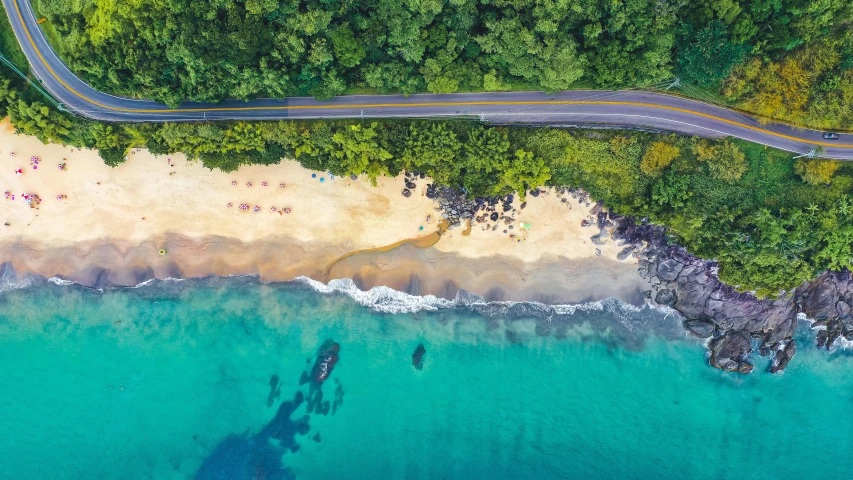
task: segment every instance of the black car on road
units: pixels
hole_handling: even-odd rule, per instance
[[[824,134],[823,132],[823,138],[829,140],[835,140],[839,139],[839,135],[836,133],[825,132]]]

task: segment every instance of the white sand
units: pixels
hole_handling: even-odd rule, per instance
[[[43,144],[33,137],[15,135],[4,122],[0,138],[0,191],[10,191],[17,198],[13,201],[3,199],[0,221],[11,225],[0,229],[0,241],[28,242],[56,247],[97,239],[136,243],[174,231],[190,237],[222,236],[246,242],[285,235],[303,242],[321,241],[345,246],[348,251],[378,247],[433,231],[439,219],[432,201],[422,195],[424,180],[410,199],[401,196],[402,179],[380,178],[375,188],[365,179],[354,181],[318,173],[316,179],[295,161],[285,161],[275,166],[246,166],[231,174],[205,169],[200,162],[187,162],[183,155],[155,156],[144,150],[132,151],[127,162],[113,169],[103,164],[96,152]],[[435,247],[442,252],[455,252],[471,258],[500,254],[532,263],[544,254],[556,254],[570,259],[593,256],[595,248],[587,238],[596,231],[579,227],[588,210],[576,202],[562,203],[554,194],[535,198],[528,196],[528,206],[516,216],[515,230],[503,235],[504,224],[495,232],[481,230],[481,225],[473,225],[470,236],[462,236],[462,227],[449,231]],[[30,208],[21,197],[21,193],[37,194],[43,199],[39,209]],[[238,210],[241,203],[262,207],[259,213]],[[612,241],[603,248],[605,256],[614,256],[617,249]],[[40,159],[37,171],[29,165],[32,156]],[[292,213],[284,215],[270,211],[290,207]],[[519,228],[520,223],[532,224],[529,232]],[[68,170],[60,171],[56,166],[64,160]],[[13,172],[18,167],[25,171],[20,177]],[[60,194],[68,195],[66,200],[55,199]],[[508,237],[516,233],[523,242]]]
[[[0,223],[0,245],[8,258],[1,259],[49,275],[70,273],[65,270],[40,271],[63,261],[72,250],[78,258],[73,268],[86,264],[89,252],[109,244],[119,253],[98,259],[102,268],[136,248],[156,258],[135,262],[151,266],[164,259],[156,259],[158,247],[169,247],[168,238],[191,239],[183,245],[187,251],[200,252],[212,236],[234,242],[235,246],[220,248],[208,258],[193,259],[192,268],[180,265],[194,274],[259,273],[278,280],[287,275],[313,273],[324,263],[347,252],[380,247],[434,232],[439,219],[434,202],[423,195],[426,180],[420,180],[412,198],[402,197],[403,179],[380,178],[375,188],[365,179],[334,178],[317,172],[317,178],[294,161],[285,161],[275,166],[248,166],[230,174],[205,169],[200,162],[188,162],[182,155],[154,156],[143,149],[130,152],[128,161],[114,169],[104,165],[96,152],[42,144],[36,138],[14,134],[7,121],[0,125],[0,192],[9,191],[16,196],[14,201],[1,198]],[[598,230],[579,226],[589,209],[573,200],[563,204],[555,194],[528,197],[527,207],[517,213],[513,231],[501,224],[497,231],[482,231],[482,225],[473,225],[468,236],[461,227],[446,232],[432,250],[449,258],[467,259],[468,276],[493,276],[495,285],[510,273],[494,274],[493,266],[513,271],[560,261],[594,258],[596,247],[588,238]],[[21,197],[23,192],[40,195],[42,202],[38,209],[28,207]],[[612,241],[601,247],[603,258],[613,259],[619,248]],[[238,210],[241,203],[262,208],[259,213]],[[266,245],[263,252],[247,252],[253,242]],[[290,215],[271,212],[271,207],[292,209]],[[270,249],[282,252],[281,258],[270,258]],[[30,158],[39,158],[38,169],[32,169]],[[520,223],[530,223],[530,231],[520,229]],[[65,172],[56,167],[63,161],[68,166]],[[632,268],[633,259],[625,263],[626,271]],[[25,170],[23,176],[13,173],[18,168]],[[382,271],[383,265],[373,265],[374,270]],[[56,195],[67,195],[67,199],[57,200]],[[294,267],[311,264],[313,269]]]

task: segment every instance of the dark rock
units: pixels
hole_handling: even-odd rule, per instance
[[[678,298],[675,290],[667,289],[662,289],[655,295],[655,302],[661,305],[670,306],[674,306],[676,303]]]
[[[581,223],[582,228],[583,227],[587,227],[593,224],[589,221],[585,219],[583,219]]]
[[[683,267],[684,266],[673,259],[668,259],[658,264],[657,271],[658,276],[663,280],[670,281],[674,281],[678,276]]]
[[[525,209],[527,205],[527,202],[525,201],[520,204],[520,209]]]
[[[433,184],[431,184],[427,186],[426,193],[426,197],[430,199],[435,199],[438,197],[438,193],[435,188]]]
[[[777,349],[770,366],[768,370],[771,373],[776,373],[784,370],[790,361],[796,353],[796,343],[794,340],[790,340],[783,349]]]
[[[413,182],[407,182],[405,185],[407,189],[412,190],[413,190],[416,188],[416,184]]]
[[[540,193],[540,191],[537,187],[537,189],[530,190],[529,194],[530,193],[533,197],[538,197]]]
[[[709,362],[712,366],[727,371],[735,371],[741,373],[750,373],[754,366],[748,361],[751,350],[751,338],[749,333],[741,330],[730,330],[720,336],[715,338],[710,342],[709,347],[711,353]]]
[[[338,360],[338,355],[340,348],[339,344],[328,338],[323,344],[318,352],[317,358],[312,368],[311,376],[314,382],[321,383],[328,378]]]
[[[412,356],[412,363],[414,367],[418,370],[422,370],[423,366],[424,356],[426,352],[424,345],[421,342],[416,348]]]
[[[606,226],[607,218],[607,212],[603,211],[602,211],[597,214],[597,225],[599,229],[604,230]]]
[[[594,245],[603,245],[607,242],[603,240],[602,239],[602,233],[600,233],[590,237],[590,239]],[[604,238],[606,238],[606,235],[604,235]]]
[[[632,254],[634,250],[634,246],[632,245],[627,247],[626,247],[617,254],[617,260],[621,261],[626,259],[627,258]]]
[[[407,198],[409,198],[411,195],[411,191],[408,189],[403,189],[402,191],[402,195]]]
[[[836,304],[836,309],[838,313],[839,317],[844,317],[850,314],[851,308],[849,304],[841,300],[839,300]]]
[[[693,335],[699,338],[710,338],[714,333],[716,326],[711,321],[696,319],[694,320],[687,320],[683,322],[683,325],[686,330]]]
[[[359,177],[355,174],[351,174],[350,176],[351,180],[357,180],[358,178]]]
[[[490,218],[491,221],[497,221],[499,218],[499,214],[496,212],[492,212],[489,218]]]

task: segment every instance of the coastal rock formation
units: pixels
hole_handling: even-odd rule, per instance
[[[621,243],[634,246],[639,255],[638,270],[641,276],[650,281],[657,292],[654,296],[655,303],[674,308],[686,318],[683,325],[691,334],[701,338],[713,337],[709,347],[711,351],[710,362],[713,366],[726,370],[747,373],[753,369],[749,358],[752,352],[751,338],[761,339],[759,354],[764,355],[774,354],[775,371],[783,369],[795,352],[795,346],[788,349],[796,324],[796,305],[793,294],[773,300],[761,300],[750,294],[740,292],[718,280],[716,262],[703,260],[689,254],[682,247],[670,245],[662,228],[615,216],[610,217],[617,224],[611,236]]]
[[[717,279],[717,262],[703,260],[688,254],[684,248],[670,244],[663,228],[651,225],[644,218],[638,222],[611,214],[610,219],[615,225],[610,235],[626,248],[633,247],[635,255],[639,256],[638,269],[641,276],[650,281],[657,292],[653,297],[656,303],[674,308],[685,317],[684,328],[697,337],[704,338],[712,337],[710,363],[718,368],[746,373],[753,369],[749,359],[753,349],[749,338],[759,339],[758,353],[763,356],[774,355],[768,371],[775,373],[783,370],[796,353],[796,344],[792,338],[797,321],[797,313],[801,312],[814,321],[812,327],[818,330],[816,338],[817,347],[829,349],[841,338],[853,342],[853,318],[851,314],[853,302],[853,278],[850,271],[824,272],[815,281],[806,283],[776,299],[759,299],[749,293],[739,292]]]
[[[796,352],[796,344],[795,340],[790,340],[785,346],[776,352],[768,370],[771,373],[776,373],[784,370]]]
[[[810,318],[814,318],[813,328],[819,329],[816,340],[818,347],[830,349],[840,337],[853,342],[853,317],[851,317],[851,305],[853,305],[853,278],[850,271],[845,270],[841,272],[824,272],[813,282],[798,291],[797,300],[803,313]]]
[[[313,381],[319,384],[327,379],[338,360],[338,353],[341,346],[329,338],[323,343],[318,352],[317,358],[312,368],[311,375]]]
[[[693,335],[699,338],[708,338],[712,336],[716,330],[716,327],[714,323],[708,320],[697,320],[685,320],[683,323],[684,328]]]
[[[740,330],[731,330],[715,338],[709,343],[710,355],[709,361],[711,365],[726,371],[734,371],[745,374],[752,372],[753,366],[748,360],[751,349],[751,338],[748,332]]]

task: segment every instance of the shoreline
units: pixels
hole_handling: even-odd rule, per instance
[[[132,149],[126,162],[112,169],[104,164],[95,151],[42,143],[33,137],[15,134],[6,119],[0,126],[0,188],[9,193],[0,216],[0,250],[0,262],[10,262],[17,272],[66,279],[88,286],[135,285],[151,278],[177,278],[258,274],[264,282],[287,281],[303,275],[325,283],[336,278],[350,278],[363,290],[382,284],[407,293],[453,298],[460,288],[493,300],[538,301],[548,303],[575,302],[613,297],[638,305],[649,284],[637,274],[637,258],[615,260],[620,249],[612,240],[601,246],[590,241],[591,232],[581,227],[592,206],[551,191],[537,197],[529,196],[524,206],[516,199],[501,205],[500,221],[471,222],[444,230],[441,207],[426,194],[429,179],[411,178],[416,185],[408,198],[400,194],[407,182],[405,176],[379,178],[375,186],[365,179],[340,178],[306,169],[293,160],[270,166],[247,166],[230,173],[208,170],[180,154],[155,156],[143,149]],[[24,193],[42,198],[38,208],[26,205],[22,198]]]
[[[0,244],[0,258],[20,274],[59,278],[89,287],[134,286],[152,279],[174,278],[178,279],[256,275],[265,283],[289,281],[304,276],[325,284],[334,279],[351,279],[358,288],[365,291],[378,286],[384,286],[413,295],[433,295],[451,301],[461,289],[477,294],[488,301],[533,301],[549,304],[593,301],[612,297],[637,306],[643,303],[643,292],[651,287],[641,278],[634,263],[605,258],[569,259],[550,254],[530,263],[515,258],[498,255],[484,259],[466,257],[457,253],[406,245],[383,251],[361,251],[349,256],[338,245],[302,244],[287,238],[267,239],[246,244],[222,237],[195,239],[171,233],[162,238],[133,245],[99,242],[54,248],[24,244]],[[154,247],[168,244],[168,254],[160,257]],[[325,271],[332,262],[334,267]]]
[[[545,304],[575,304],[613,298],[635,306],[651,303],[679,311],[685,329],[695,336],[709,339],[710,364],[718,368],[748,374],[753,368],[752,355],[772,356],[771,372],[782,371],[797,351],[793,335],[798,310],[827,327],[816,340],[829,350],[835,342],[853,341],[853,280],[849,272],[827,273],[778,300],[761,300],[719,282],[715,262],[698,259],[668,241],[665,228],[631,220],[608,211],[579,189],[555,188],[532,190],[523,204],[515,194],[502,198],[467,200],[454,190],[431,187],[430,180],[402,174],[395,178],[381,177],[374,186],[366,180],[313,172],[290,160],[269,166],[248,166],[231,173],[207,170],[179,155],[154,156],[145,150],[133,149],[128,161],[114,168],[105,166],[95,151],[41,144],[36,138],[13,134],[7,121],[0,129],[0,187],[9,193],[0,215],[0,259],[22,275],[60,278],[91,287],[134,286],[152,279],[255,275],[264,283],[290,281],[303,276],[326,284],[335,279],[348,279],[363,292],[381,286],[412,295],[454,299],[462,289],[490,302],[512,301]],[[34,194],[43,202],[29,206],[22,198]]]

